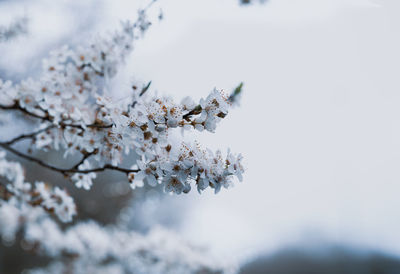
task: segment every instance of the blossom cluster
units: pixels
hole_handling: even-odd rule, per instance
[[[32,148],[40,150],[63,149],[65,157],[76,154],[82,154],[82,160],[69,170],[62,170],[63,174],[70,177],[77,187],[90,188],[97,172],[107,169],[112,169],[125,172],[134,189],[145,182],[152,186],[163,183],[166,192],[187,193],[191,188],[191,182],[195,183],[199,191],[212,187],[217,193],[222,186],[226,187],[230,185],[233,176],[241,177],[244,170],[241,164],[242,156],[229,153],[224,159],[221,152],[214,153],[208,150],[203,150],[196,144],[178,142],[170,137],[169,131],[177,127],[187,130],[207,131],[214,132],[218,122],[226,116],[235,96],[228,96],[216,88],[205,98],[196,103],[189,97],[184,98],[181,103],[174,102],[171,98],[144,96],[149,84],[140,90],[137,85],[132,85],[131,95],[125,100],[115,100],[107,90],[108,79],[117,73],[118,68],[132,49],[132,44],[147,28],[151,24],[147,20],[144,12],[140,10],[138,21],[124,23],[119,31],[108,37],[99,38],[93,42],[73,49],[66,46],[51,53],[49,58],[43,61],[43,72],[38,80],[29,79],[16,83],[0,80],[0,109],[17,110],[37,120],[40,125],[36,134],[30,136],[32,140]],[[132,168],[121,168],[124,156],[132,151],[140,157]]]
[[[50,257],[55,258],[55,262],[44,268],[31,270],[27,272],[31,274],[66,273],[84,274],[89,273],[113,273],[118,274],[133,273],[144,274],[151,273],[158,274],[215,273],[228,273],[233,272],[207,254],[205,250],[187,243],[175,234],[162,228],[154,228],[146,235],[126,231],[113,227],[104,228],[93,222],[80,223],[64,232],[57,230],[52,222],[44,222],[39,226],[30,227],[27,231],[25,240],[29,243],[42,242],[41,250]],[[56,260],[66,253],[75,259],[66,261]],[[51,241],[43,241],[49,234]]]
[[[76,207],[72,197],[70,197],[66,191],[56,187],[53,188],[42,182],[36,182],[33,184],[25,181],[24,171],[21,165],[16,162],[11,162],[5,159],[5,152],[0,150],[0,211],[10,217],[5,219],[8,225],[0,227],[1,232],[4,228],[9,232],[4,234],[8,236],[13,229],[20,220],[17,215],[11,213],[16,210],[8,210],[11,208],[16,208],[23,211],[31,207],[38,211],[45,211],[56,216],[61,222],[70,222],[76,213]]]
[[[130,95],[122,100],[116,99],[110,87],[110,79],[116,75],[132,50],[136,40],[141,37],[151,24],[145,9],[139,11],[136,22],[124,22],[119,30],[76,47],[65,46],[51,53],[43,62],[43,68],[37,79],[30,78],[14,83],[0,78],[0,112],[15,113],[15,117],[29,122],[32,131],[5,141],[0,141],[0,225],[0,236],[7,244],[22,239],[22,248],[48,257],[53,261],[46,268],[32,269],[29,273],[228,273],[227,269],[216,263],[203,250],[185,243],[176,235],[161,229],[152,230],[148,235],[141,235],[116,225],[104,227],[94,222],[80,222],[67,226],[59,223],[70,223],[77,212],[75,203],[65,190],[40,182],[28,183],[23,168],[19,163],[7,160],[5,151],[48,169],[60,173],[73,182],[77,188],[90,189],[99,172],[109,170],[124,173],[132,188],[161,185],[166,192],[180,194],[189,192],[193,187],[199,192],[211,187],[217,193],[222,187],[229,188],[235,176],[241,181],[244,170],[241,155],[228,151],[224,153],[203,148],[199,143],[177,139],[173,133],[178,130],[215,132],[219,122],[227,116],[231,107],[237,103],[242,88],[242,84],[230,95],[216,88],[196,103],[188,96],[178,103],[169,97],[149,96],[150,84],[132,83],[131,87],[123,92]],[[67,167],[59,167],[35,157],[34,151],[57,151],[75,162]],[[22,152],[16,143],[30,139],[28,153]]]
[[[189,244],[172,232],[159,228],[155,228],[147,235],[142,235],[131,231],[127,231],[116,226],[103,227],[94,222],[84,222],[76,224],[64,231],[56,222],[48,217],[48,213],[27,203],[21,204],[6,203],[0,207],[0,233],[5,241],[15,240],[18,231],[24,243],[24,249],[37,252],[41,255],[51,258],[54,262],[43,268],[34,269],[27,272],[32,274],[47,273],[120,273],[194,273],[229,273],[229,270],[209,256],[205,250]]]
[[[72,198],[64,191],[58,188],[51,189],[41,182],[33,184],[25,182],[24,171],[20,164],[6,160],[4,152],[0,152],[0,235],[3,241],[13,243],[17,238],[24,241],[24,249],[34,251],[44,256],[51,258],[55,261],[45,268],[35,269],[27,272],[32,274],[47,273],[161,273],[217,273],[228,273],[224,267],[213,260],[203,249],[190,245],[173,233],[160,228],[155,228],[147,235],[143,235],[114,226],[104,227],[94,222],[82,222],[63,230],[55,219],[49,218],[53,213],[61,222],[70,222],[76,213],[75,205]]]

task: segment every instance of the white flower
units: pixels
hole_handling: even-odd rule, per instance
[[[85,174],[77,173],[73,175],[71,179],[74,181],[77,188],[82,188],[89,191],[93,183],[92,180],[97,177],[95,173],[93,173]]]
[[[10,105],[14,104],[14,100],[16,95],[16,91],[13,89],[11,81],[6,81],[4,82],[1,78],[0,81],[0,104],[5,105]]]
[[[82,173],[76,173],[71,177],[72,181],[74,181],[77,188],[82,188],[89,191],[93,183],[93,178],[94,180],[97,176],[96,173],[92,172],[91,172],[86,174]],[[78,170],[87,170],[92,168],[92,167],[88,160],[85,160],[83,164],[79,166]]]
[[[137,161],[137,164],[140,170],[135,176],[135,180],[141,180],[147,182],[149,185],[154,187],[155,186],[159,183],[158,182],[154,174],[155,174],[156,167],[153,166],[149,164],[146,164],[143,159]]]
[[[27,79],[16,85],[0,80],[0,104],[13,105],[16,101],[27,115],[44,117],[41,122],[45,126],[52,124],[55,128],[39,134],[33,138],[33,146],[38,149],[65,150],[64,156],[75,155],[88,157],[92,163],[99,167],[110,165],[116,167],[122,164],[126,154],[131,153],[142,158],[137,163],[140,172],[128,174],[133,189],[144,184],[155,186],[164,181],[167,191],[178,193],[190,191],[192,183],[197,183],[197,189],[201,191],[210,186],[218,191],[221,186],[228,187],[233,176],[242,180],[243,168],[240,163],[241,157],[229,154],[225,160],[218,151],[215,155],[209,151],[200,149],[197,144],[182,144],[174,139],[173,129],[179,127],[183,129],[214,132],[218,122],[227,115],[230,104],[227,96],[221,91],[215,89],[205,98],[196,103],[189,97],[185,97],[179,105],[171,97],[141,96],[137,89],[128,100],[115,100],[106,89],[108,78],[115,74],[132,48],[131,44],[137,37],[134,31],[146,29],[147,22],[144,13],[140,13],[139,21],[135,23],[125,23],[120,30],[104,38],[100,37],[87,44],[71,49],[66,46],[50,53],[49,58],[44,61],[44,70],[37,80]],[[91,169],[91,165],[87,159],[79,168],[78,172],[70,174],[72,180],[78,188],[90,189],[96,172],[80,172]],[[25,188],[23,177],[12,178],[14,191]],[[19,172],[9,172],[8,177]]]
[[[57,203],[55,207],[55,213],[62,222],[68,222],[72,221],[73,216],[76,215],[76,207],[74,201],[65,191],[60,189],[61,188],[56,187],[54,190],[54,195],[57,199]]]

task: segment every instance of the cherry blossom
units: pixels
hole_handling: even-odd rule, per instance
[[[241,182],[244,171],[242,155],[218,150],[214,152],[195,141],[176,136],[175,131],[216,132],[218,123],[225,119],[232,107],[237,104],[242,90],[242,83],[230,94],[216,87],[197,102],[187,96],[179,102],[168,96],[157,96],[151,93],[151,81],[146,84],[135,81],[130,88],[122,91],[128,96],[121,100],[115,98],[110,81],[123,67],[137,40],[142,37],[151,25],[152,20],[146,10],[156,1],[151,1],[150,5],[139,11],[136,22],[123,22],[118,30],[76,46],[64,46],[51,52],[42,63],[42,70],[36,78],[28,78],[18,82],[0,78],[0,113],[13,113],[13,121],[28,123],[30,131],[0,142],[0,235],[5,242],[13,242],[18,235],[25,241],[28,249],[37,249],[39,253],[52,259],[53,263],[46,268],[33,270],[29,273],[61,273],[67,270],[77,273],[212,273],[229,272],[225,267],[217,264],[201,250],[189,245],[171,233],[156,229],[147,235],[141,235],[117,226],[103,227],[94,222],[79,222],[63,227],[59,223],[71,223],[78,210],[74,201],[67,191],[43,181],[27,182],[24,170],[20,163],[7,160],[6,156],[13,155],[54,172],[59,173],[72,182],[74,187],[89,191],[102,171],[122,172],[132,189],[160,186],[166,193],[180,194],[187,193],[194,189],[200,193],[208,188],[217,193],[223,188],[231,188],[236,178]],[[65,158],[69,166],[58,166],[35,156],[37,151],[48,153],[57,152]],[[27,140],[28,150],[26,154],[17,143]]]

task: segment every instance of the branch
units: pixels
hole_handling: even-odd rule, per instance
[[[90,152],[92,153],[85,153],[80,161],[72,168],[77,169],[78,169],[80,165],[84,163],[84,161],[94,154],[94,152]]]
[[[233,91],[229,97],[228,96],[228,101],[231,103],[235,103],[238,99],[238,97],[241,93],[242,92],[244,83],[242,81]],[[197,115],[201,113],[202,109],[201,105],[197,105],[196,107],[187,113],[183,115],[183,119],[189,121],[190,116],[195,115]]]
[[[5,142],[6,145],[9,145],[14,144],[14,143],[27,138],[32,138],[39,134],[55,127],[55,125],[51,125],[45,128],[29,134],[23,134],[12,139],[12,140]]]
[[[183,117],[183,119],[188,120],[188,118],[192,115],[196,115],[201,113],[202,109],[201,105],[197,105],[196,107],[181,117]]]
[[[19,102],[15,102],[15,104],[10,106],[8,106],[0,105],[0,109],[7,110],[17,110],[23,112],[23,113],[38,119],[46,120],[50,121],[48,117],[44,117],[30,112],[23,108],[17,103]]]
[[[84,174],[102,172],[106,170],[113,170],[121,172],[127,174],[132,173],[136,173],[140,171],[140,169],[130,169],[114,166],[107,164],[102,167],[84,170],[80,170],[74,166],[74,167],[67,169],[61,168],[48,164],[45,162],[32,156],[23,153],[13,148],[7,143],[0,142],[0,147],[24,159],[28,160],[53,171],[61,173],[65,175],[77,173]]]
[[[52,118],[47,114],[46,116],[42,116],[28,111],[20,106],[16,101],[15,104],[10,106],[8,106],[0,105],[0,109],[7,110],[16,110],[35,118],[41,119],[41,120],[49,122],[53,122]],[[114,125],[105,125],[99,124],[93,123],[95,124],[87,124],[86,127],[93,128],[97,128],[101,129],[102,128],[110,128]],[[84,128],[80,125],[72,124],[68,124],[64,122],[60,122],[59,125],[62,127],[70,127],[83,129]]]
[[[92,63],[86,63],[88,64],[84,64],[79,67],[81,69],[85,69],[83,68],[88,67],[90,68],[98,75],[102,77],[106,76],[105,75],[104,72],[96,70],[91,64]]]

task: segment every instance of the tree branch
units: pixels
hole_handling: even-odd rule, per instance
[[[94,154],[94,152],[90,152],[92,153],[87,153],[83,155],[82,159],[72,168],[77,169],[78,169],[80,165],[84,163],[84,161]]]
[[[55,127],[55,125],[51,125],[45,128],[29,134],[23,134],[14,138],[9,141],[5,142],[6,145],[11,145],[21,140],[28,138],[32,138],[39,134]]]
[[[45,162],[32,156],[23,153],[11,147],[9,144],[0,142],[0,147],[24,159],[28,160],[37,164],[43,167],[51,170],[57,172],[64,174],[62,175],[67,175],[77,173],[84,174],[102,172],[106,170],[112,170],[121,172],[127,174],[132,173],[136,173],[140,171],[140,169],[130,169],[114,166],[107,164],[102,167],[95,168],[83,170],[80,170],[74,166],[74,167],[67,169],[61,168],[48,164]]]
[[[196,107],[184,115],[183,114],[183,119],[188,120],[191,115],[196,115],[201,113],[202,109],[201,105],[197,105]]]
[[[5,110],[15,110],[20,111],[25,114],[32,117],[36,118],[52,123],[53,121],[51,117],[47,115],[48,116],[43,116],[30,112],[23,108],[16,102],[14,103],[16,104],[9,106],[0,105],[0,109]],[[87,124],[86,127],[93,128],[100,128],[98,129],[105,128],[110,128],[114,125],[105,125],[99,124],[93,123],[95,124]],[[58,124],[62,127],[70,127],[83,129],[84,128],[80,125],[72,124],[68,124],[62,121]]]

